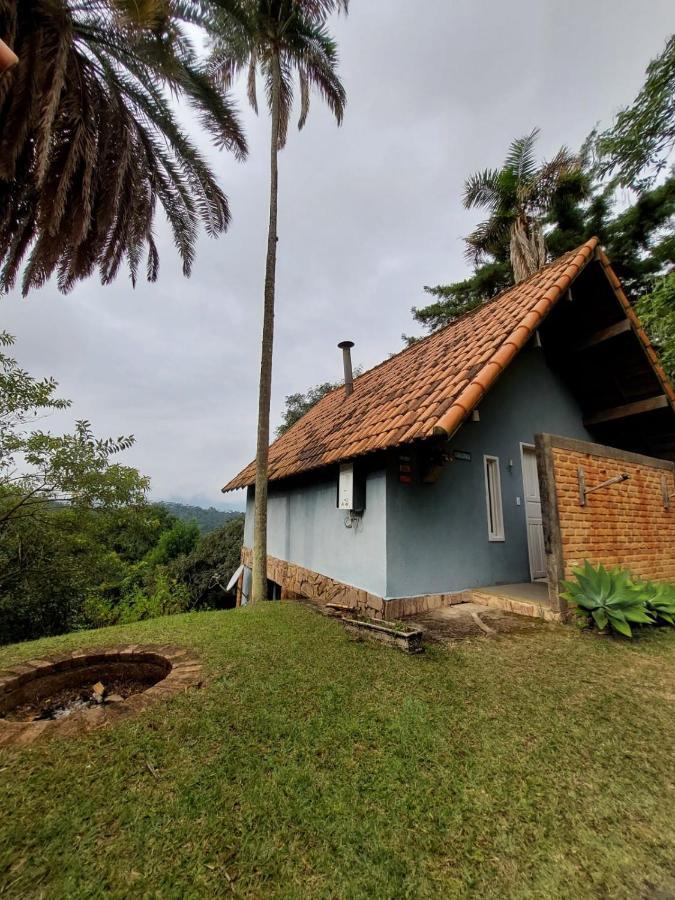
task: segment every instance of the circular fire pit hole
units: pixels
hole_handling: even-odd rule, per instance
[[[33,743],[40,736],[72,735],[103,726],[144,708],[157,700],[201,683],[201,665],[190,652],[178,647],[128,645],[119,647],[74,652],[56,657],[30,660],[0,671],[0,745]]]

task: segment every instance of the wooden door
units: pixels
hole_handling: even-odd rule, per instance
[[[547,574],[543,532],[542,515],[536,456],[534,448],[530,446],[523,446],[522,451],[523,481],[530,571],[532,581],[545,579]]]

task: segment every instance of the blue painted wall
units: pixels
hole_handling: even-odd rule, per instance
[[[345,512],[336,508],[337,470],[334,475],[322,477],[314,483],[287,490],[271,483],[268,499],[268,554],[381,596],[386,594],[386,473],[381,471],[368,474],[366,484],[366,509],[350,528],[345,527]],[[244,544],[252,547],[253,527],[253,490],[248,491]]]
[[[447,465],[436,484],[405,485],[398,482],[398,470],[390,469],[387,483],[387,598],[463,590],[470,587],[530,581],[520,443],[534,443],[534,435],[540,431],[584,439],[591,437],[584,427],[578,405],[558,376],[548,367],[540,349],[529,347],[522,351],[480,406],[480,423],[467,422],[452,441],[451,448],[471,452],[471,462],[456,460]],[[483,455],[499,456],[504,518],[505,542],[489,542]]]
[[[345,528],[345,514],[336,508],[336,474],[319,476],[313,483],[290,488],[271,483],[268,510],[268,554],[387,598],[456,591],[472,587],[530,580],[521,463],[520,443],[533,443],[536,432],[546,432],[584,439],[592,438],[583,426],[579,406],[555,373],[547,366],[541,350],[531,347],[524,349],[480,406],[480,423],[467,422],[452,441],[451,448],[470,452],[471,462],[457,460],[447,465],[436,484],[400,484],[395,452],[390,469],[370,473],[367,478],[365,514],[354,528]],[[505,542],[488,541],[483,454],[499,456],[503,505]],[[253,546],[253,490],[248,491],[244,545]]]

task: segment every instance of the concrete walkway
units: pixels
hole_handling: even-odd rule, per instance
[[[477,588],[481,593],[492,594],[496,596],[505,596],[517,600],[521,600],[525,602],[545,605],[549,604],[548,584],[545,582],[522,582],[520,583],[508,584]]]
[[[472,602],[459,604],[434,610],[406,620],[406,624],[416,625],[425,631],[425,640],[447,643],[474,637],[493,637],[505,633],[525,632],[542,626],[542,620],[516,615],[481,604]]]

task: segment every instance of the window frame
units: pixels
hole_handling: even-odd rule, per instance
[[[500,462],[499,457],[485,454],[483,458],[488,536],[489,542],[505,542],[505,537],[502,490],[501,483]],[[491,477],[490,472],[494,473],[493,484],[494,490],[491,491]]]

